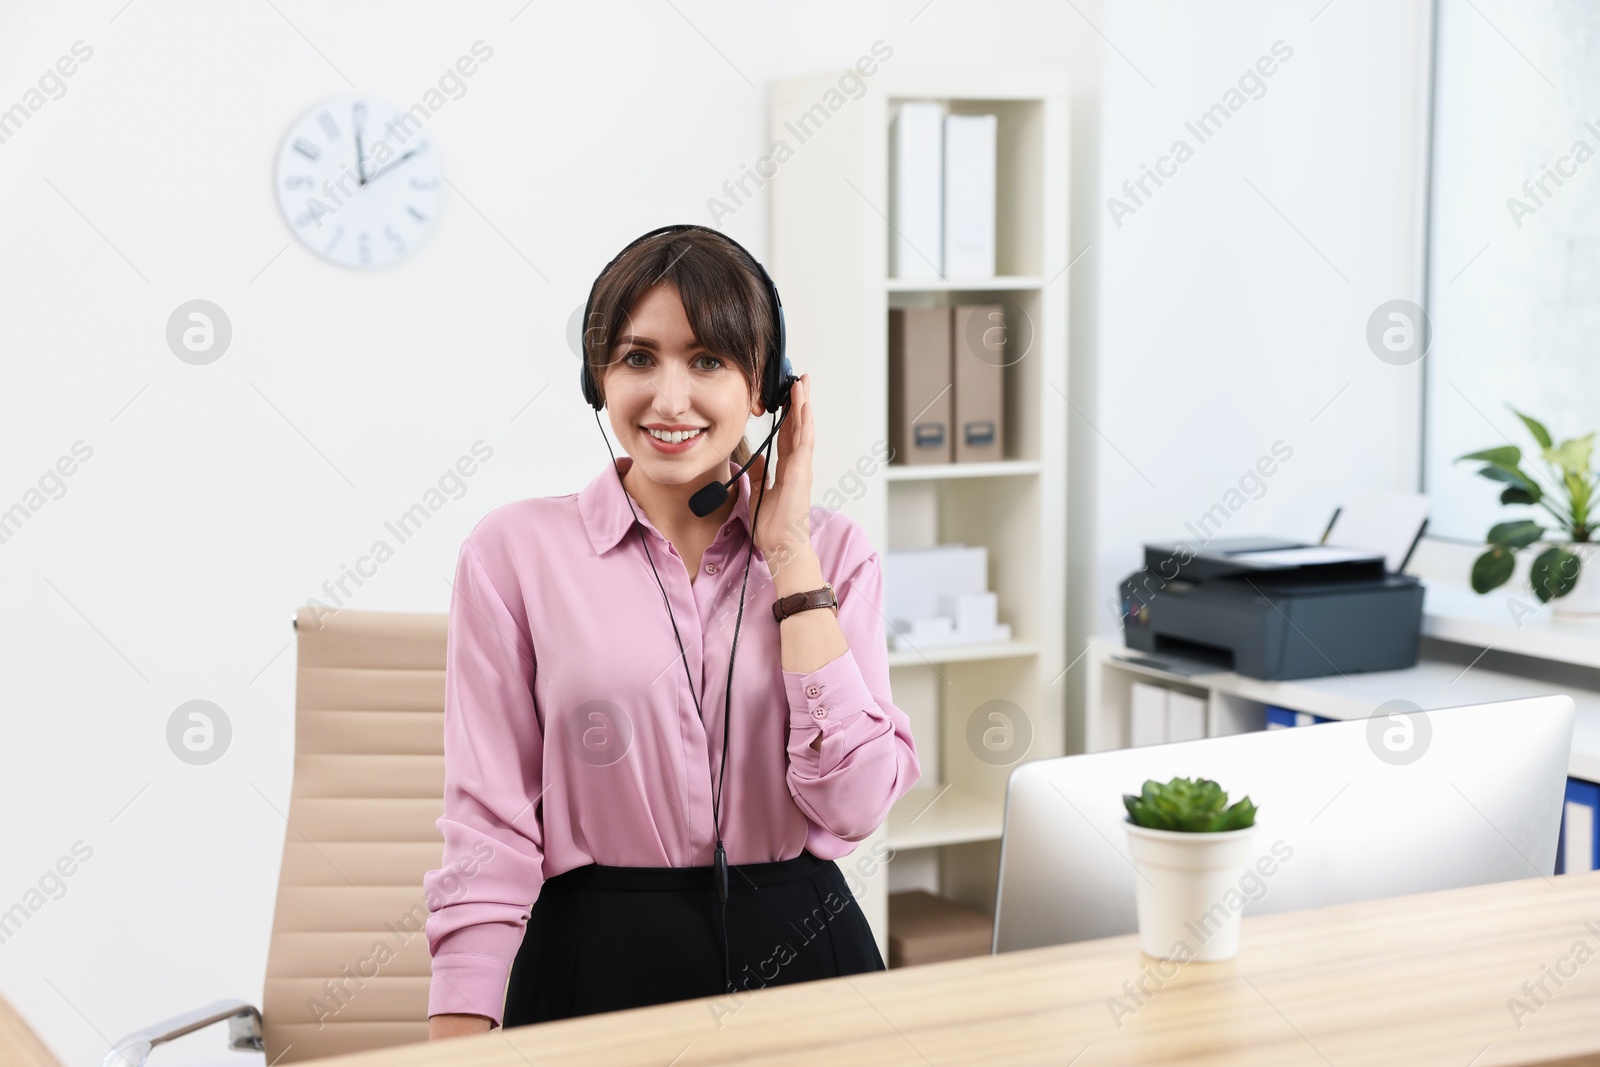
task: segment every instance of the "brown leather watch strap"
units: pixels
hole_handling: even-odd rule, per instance
[[[824,588],[797,593],[779,599],[773,603],[773,613],[776,620],[781,623],[784,618],[802,611],[817,608],[831,608],[837,617],[838,611],[838,602],[831,583],[825,583]]]

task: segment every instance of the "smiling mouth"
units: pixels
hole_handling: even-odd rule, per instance
[[[686,443],[705,435],[706,429],[702,427],[692,432],[688,431],[658,431],[652,430],[647,427],[641,427],[642,431],[654,440],[663,444],[673,445]]]

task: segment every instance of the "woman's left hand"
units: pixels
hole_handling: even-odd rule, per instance
[[[775,481],[764,492],[771,500],[763,500],[761,495],[766,476],[766,455],[758,455],[748,469],[752,494],[751,513],[755,513],[757,500],[761,501],[754,534],[756,547],[769,562],[779,562],[810,546],[810,515],[814,442],[814,423],[809,396],[809,373],[792,384],[790,394],[790,409],[786,412],[777,437],[778,460]]]

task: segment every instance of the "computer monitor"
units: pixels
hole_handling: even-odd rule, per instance
[[[1554,695],[1426,711],[1385,711],[1368,718],[1032,761],[1014,768],[1007,786],[992,948],[999,952],[1136,932],[1135,872],[1129,854],[1123,794],[1138,794],[1146,779],[1210,778],[1226,789],[1230,803],[1247,795],[1259,809],[1251,856],[1271,857],[1251,880],[1240,915],[1255,915],[1553,874],[1574,721],[1574,700]]]

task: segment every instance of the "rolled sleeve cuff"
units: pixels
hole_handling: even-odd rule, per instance
[[[792,727],[820,727],[827,736],[837,730],[849,718],[876,705],[853,653],[847,651],[812,672],[781,671],[791,713],[790,723]]]
[[[804,743],[790,746],[791,759],[801,764],[800,769],[810,778],[820,777],[830,767],[837,766],[841,747],[847,752],[852,746],[849,742],[862,728],[869,734],[879,732],[882,717],[852,651],[848,650],[833,660],[810,672],[781,671],[790,710],[790,729]],[[821,730],[821,752],[811,749],[812,729]]]
[[[489,1017],[497,1028],[501,1026],[509,964],[496,957],[473,953],[449,953],[433,957],[428,1006],[428,1016],[443,1014],[475,1014]]]

